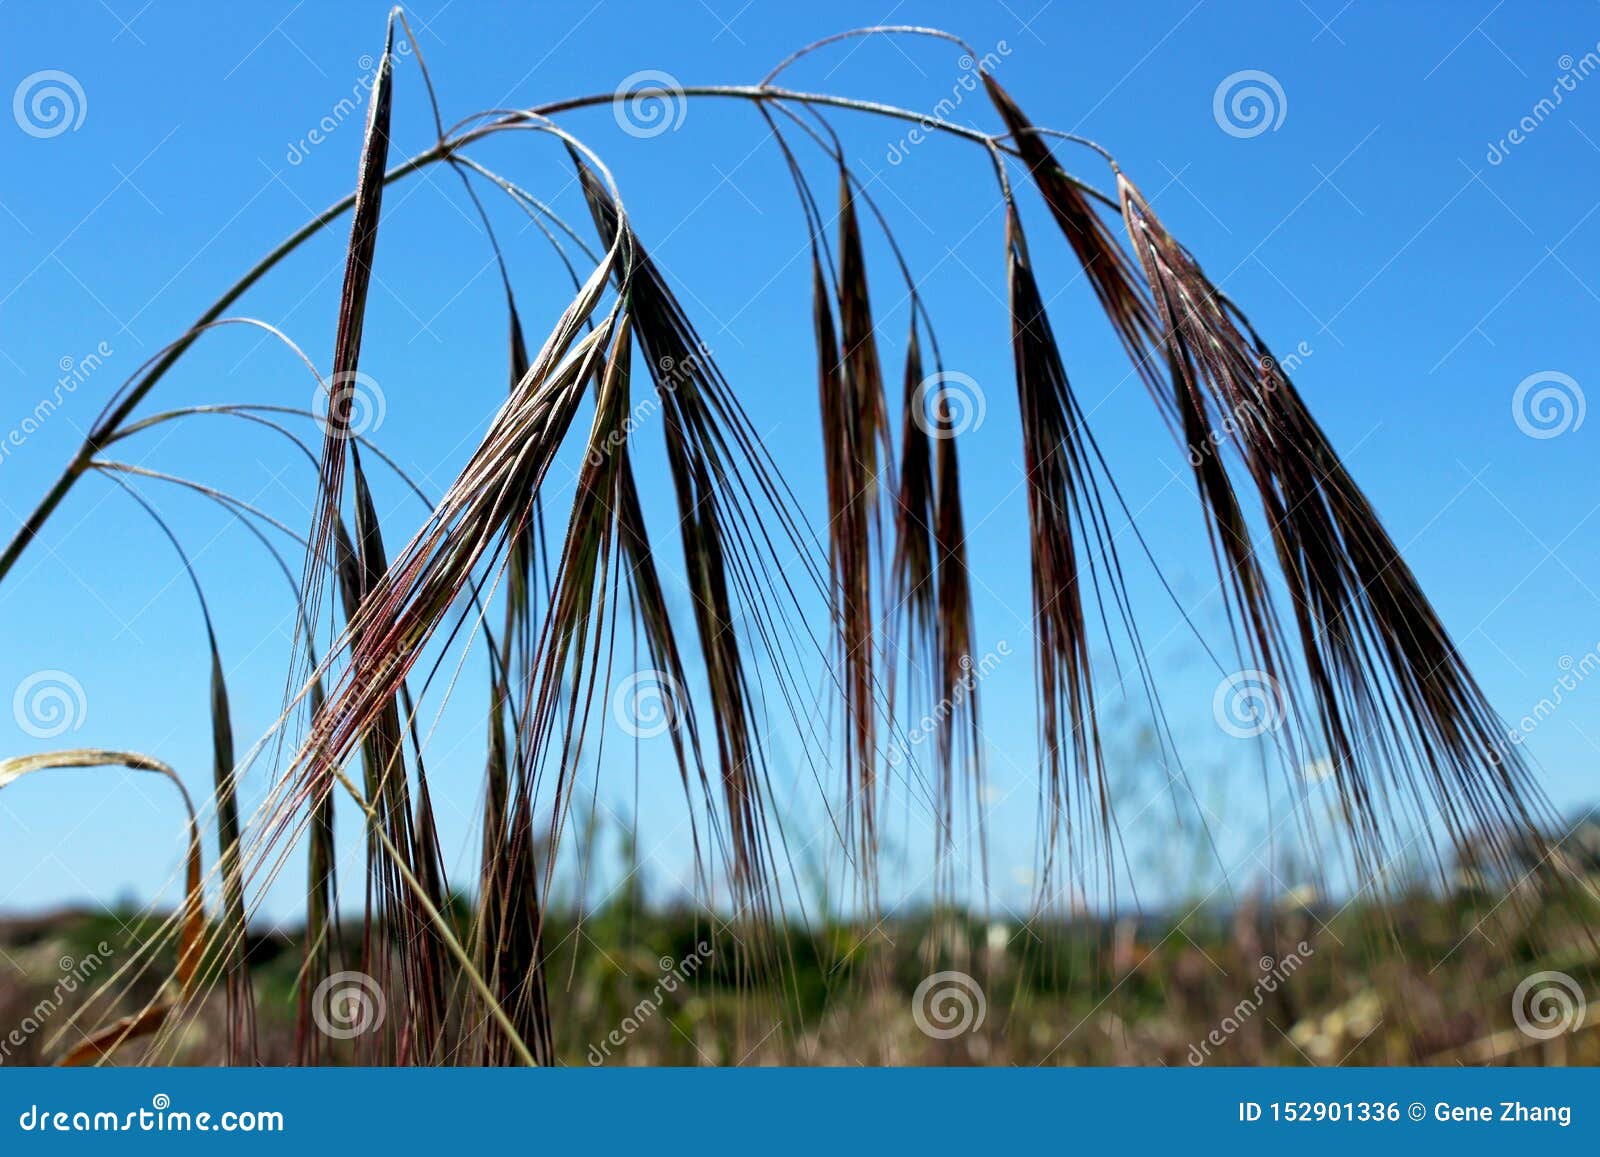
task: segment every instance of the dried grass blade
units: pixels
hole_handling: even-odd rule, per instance
[[[152,1034],[162,1027],[173,1009],[172,1005],[155,1005],[121,1018],[112,1024],[97,1031],[62,1056],[56,1063],[60,1067],[80,1067],[107,1059],[125,1042]]]
[[[367,126],[361,154],[344,279],[340,299],[325,433],[319,469],[319,488],[302,589],[314,613],[321,605],[323,565],[342,497],[346,452],[350,444],[350,430],[365,313],[380,217],[390,137],[393,79],[392,55],[395,19],[391,12],[383,53],[372,85]]]
[[[181,998],[186,1000],[193,996],[206,934],[206,923],[202,885],[202,857],[200,827],[192,800],[182,781],[171,767],[160,761],[139,753],[104,749],[71,749],[0,760],[0,790],[28,774],[49,770],[119,767],[157,774],[169,780],[178,790],[185,808],[188,832],[188,850],[185,863],[185,896],[178,922],[177,962],[175,974]],[[95,1040],[112,1040],[115,1036],[101,1032]]]

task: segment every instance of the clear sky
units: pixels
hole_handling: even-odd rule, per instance
[[[1166,221],[1280,352],[1300,357],[1295,379],[1416,569],[1501,714],[1540,716],[1526,744],[1563,812],[1593,804],[1600,681],[1560,680],[1600,647],[1594,450],[1600,419],[1579,423],[1584,393],[1600,384],[1595,337],[1600,298],[1600,6],[1471,2],[1073,5],[1062,0],[962,3],[478,3],[427,1],[410,12],[448,123],[479,110],[612,90],[629,75],[655,69],[685,84],[753,83],[800,44],[868,22],[943,25],[973,44],[1036,122],[1092,136],[1114,152]],[[46,4],[0,6],[12,118],[0,126],[0,428],[11,433],[0,462],[0,534],[9,537],[113,390],[271,246],[353,185],[364,113],[347,111],[383,42],[384,3],[209,5],[137,0]],[[1025,522],[999,216],[988,160],[969,143],[906,144],[906,125],[842,112],[834,118],[852,162],[890,217],[933,313],[948,364],[982,389],[985,420],[962,440],[981,654],[1003,643],[1015,654],[981,688],[993,773],[998,901],[1019,904],[1030,888],[1034,799]],[[759,117],[744,103],[693,101],[658,135],[629,134],[604,107],[563,119],[612,166],[632,215],[812,516],[819,510],[821,476],[804,226],[788,177]],[[86,744],[149,751],[205,789],[210,766],[203,632],[169,545],[115,486],[86,480],[0,589],[0,692],[8,699],[41,672],[64,672],[81,691],[68,732],[43,740],[0,712],[4,752]],[[374,436],[436,494],[464,460],[505,391],[503,303],[486,242],[455,177],[435,170],[389,189],[361,367],[380,383],[386,408]],[[1023,208],[1069,370],[1126,496],[1182,602],[1213,630],[1223,623],[1183,456],[1128,370],[1032,191]],[[0,795],[0,911],[155,892],[180,862],[176,811],[159,785],[84,773],[17,785]],[[145,485],[192,552],[214,603],[243,747],[276,718],[290,623],[287,588],[250,537],[189,496]],[[1266,811],[1254,752],[1215,726],[1210,703],[1218,679],[1148,573],[1132,574],[1177,732],[1231,857],[1252,845]],[[223,486],[303,528],[314,479],[279,438],[208,418],[119,446],[119,457]],[[794,67],[789,84],[927,110],[958,93],[950,119],[995,128],[954,46],[930,40],[845,42]],[[205,402],[310,403],[313,382],[291,357],[252,331],[208,338],[145,409]],[[347,231],[343,220],[284,263],[235,309],[284,329],[327,370]],[[470,875],[481,764],[480,678],[440,720],[431,752],[447,847]],[[542,238],[498,199],[492,203],[532,341],[547,331],[568,289]],[[1192,890],[1147,787],[1132,723],[1116,744],[1153,895]],[[479,155],[577,220],[584,216],[558,148],[518,133]],[[642,843],[667,877],[683,870],[669,770],[647,756]],[[407,60],[396,78],[394,158],[426,149],[434,133],[418,68]],[[894,389],[906,317],[886,249],[874,235],[868,253]],[[779,760],[797,829],[820,823],[814,785],[790,752]],[[889,857],[906,892],[925,879],[916,824],[907,818]],[[384,483],[391,550],[406,538],[419,510]],[[632,770],[619,766],[599,787],[603,807],[631,811]],[[667,510],[658,450],[640,451],[649,506]],[[1068,166],[1105,187],[1108,173],[1092,153],[1063,151]],[[1230,865],[1236,886],[1262,880],[1263,865],[1246,855]],[[23,423],[47,397],[60,403],[36,430]],[[292,911],[297,882],[267,909]],[[71,107],[32,100],[54,86]],[[832,187],[813,150],[817,188]]]

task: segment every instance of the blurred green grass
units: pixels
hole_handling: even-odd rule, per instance
[[[548,977],[559,1059],[568,1065],[909,1064],[1193,1065],[1600,1064],[1600,974],[1592,932],[1599,907],[1592,881],[1559,890],[1535,879],[1507,893],[1466,886],[1447,896],[1418,893],[1380,907],[1282,901],[1135,919],[1053,918],[1024,923],[966,913],[918,911],[893,914],[878,924],[839,920],[765,934],[693,909],[651,910],[626,893],[597,910],[548,916]],[[101,985],[110,993],[83,1025],[132,1010],[155,993],[161,967],[130,982],[112,977],[161,923],[156,916],[125,910],[63,912],[0,923],[0,1064],[42,1064],[82,1038],[71,1012]],[[251,937],[260,1060],[271,1065],[291,1062],[300,936],[280,931]],[[160,1061],[214,1063],[224,1046],[219,995],[162,1051]],[[111,962],[70,995],[59,992],[63,960],[83,961],[103,945]],[[1566,977],[1567,1005],[1546,982],[1523,994],[1525,1032],[1514,1014],[1519,984],[1547,973]],[[350,926],[336,968],[359,968],[360,929]],[[19,1043],[5,1036],[53,997],[60,1000]],[[359,1041],[333,1040],[333,1063],[355,1062]],[[961,975],[918,1002],[918,987],[936,973]],[[148,1046],[135,1043],[118,1056],[119,1063],[139,1061]]]

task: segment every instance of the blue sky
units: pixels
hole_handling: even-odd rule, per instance
[[[612,90],[629,74],[658,69],[685,84],[752,83],[797,46],[866,21],[944,26],[996,58],[995,73],[1037,122],[1083,133],[1109,147],[1165,220],[1282,354],[1300,351],[1297,384],[1383,515],[1503,716],[1521,719],[1600,646],[1592,424],[1553,435],[1513,409],[1522,382],[1576,399],[1594,388],[1600,149],[1599,7],[1452,5],[1155,3],[1096,10],[1054,3],[747,4],[430,4],[410,13],[449,122],[476,111]],[[107,396],[266,250],[353,184],[363,116],[342,113],[382,44],[384,4],[210,6],[113,0],[0,9],[14,117],[1,126],[0,427],[15,431],[43,398],[61,395],[60,409],[0,458],[0,534],[9,532],[59,470]],[[998,206],[987,160],[973,145],[936,139],[897,154],[906,125],[843,113],[834,118],[852,162],[890,217],[933,313],[948,367],[970,375],[986,398],[985,422],[962,440],[981,653],[1005,642],[1015,654],[982,688],[994,781],[1000,903],[1028,895],[1034,813],[1026,544]],[[691,101],[672,130],[639,140],[602,107],[562,119],[612,166],[634,220],[813,516],[822,492],[804,227],[787,175],[758,115],[740,102]],[[203,638],[191,595],[159,533],[110,483],[86,480],[0,589],[0,690],[8,697],[38,672],[66,671],[84,692],[73,731],[51,742],[148,750],[203,788],[209,776]],[[486,243],[455,178],[435,170],[389,189],[362,365],[385,395],[379,441],[436,493],[465,459],[505,390],[503,304]],[[1124,491],[1180,599],[1213,631],[1221,626],[1199,512],[1176,447],[1126,366],[1047,216],[1029,192],[1023,210],[1070,373]],[[174,808],[156,786],[108,773],[27,782],[0,795],[0,911],[126,894],[147,900],[179,864]],[[147,486],[196,558],[216,611],[243,741],[276,718],[289,621],[287,590],[249,537],[190,497]],[[1213,723],[1216,675],[1143,569],[1134,569],[1170,713],[1225,846],[1248,850],[1266,815],[1256,755]],[[118,447],[119,457],[228,488],[302,527],[313,479],[279,441],[208,419]],[[800,63],[785,78],[793,86],[930,109],[959,88],[959,51],[931,40],[846,42]],[[244,329],[206,340],[144,410],[205,402],[310,403],[313,382],[281,349]],[[326,370],[347,234],[343,221],[298,251],[234,309],[282,327]],[[1579,682],[1527,742],[1563,811],[1592,804],[1600,689]],[[470,859],[481,746],[476,702],[447,709],[434,739],[447,845]],[[565,280],[541,239],[507,204],[491,201],[532,339],[566,302]],[[554,145],[515,133],[477,155],[581,221],[568,170]],[[394,157],[427,148],[433,131],[419,72],[406,61],[397,75]],[[679,871],[670,775],[647,759],[641,803],[666,875]],[[1131,837],[1159,895],[1182,895],[1190,871],[1151,815]],[[872,236],[868,251],[892,379],[906,322],[887,250]],[[1226,79],[1247,71],[1271,77],[1272,127],[1229,120]],[[47,70],[70,76],[73,126],[57,133],[25,100]],[[925,877],[910,818],[889,856],[908,891]],[[789,758],[793,821],[803,829],[821,814],[808,776]],[[1148,793],[1132,723],[1118,740],[1135,812]],[[419,513],[387,481],[381,493],[396,548]],[[605,807],[631,809],[632,772],[620,767],[599,788]],[[1089,152],[1064,151],[1069,168],[1107,188],[1105,167]],[[993,129],[997,118],[967,95],[951,118]],[[6,753],[45,746],[1,715]],[[1263,864],[1247,855],[1231,866],[1235,886],[1262,880]],[[646,483],[651,510],[666,510],[659,468]],[[267,909],[292,911],[294,885]],[[816,187],[832,188],[813,151]]]

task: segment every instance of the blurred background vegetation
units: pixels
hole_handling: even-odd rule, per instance
[[[1379,904],[1368,894],[1340,904],[1303,890],[1145,916],[1050,915],[1027,921],[969,911],[901,910],[873,923],[842,918],[790,924],[769,944],[756,943],[759,932],[701,909],[652,906],[642,871],[593,909],[570,903],[547,916],[548,973],[558,1056],[563,1064],[659,1065],[802,1064],[849,1065],[1189,1065],[1600,1064],[1600,997],[1594,928],[1600,911],[1600,826],[1588,820],[1571,829],[1553,858],[1524,865],[1518,880],[1494,879],[1463,861],[1449,890],[1406,882]],[[0,1064],[45,1064],[82,1039],[73,1017],[91,995],[117,993],[116,1012],[132,1012],[153,995],[155,982],[112,982],[116,966],[154,933],[162,918],[129,905],[102,911],[68,910],[0,921],[0,1031],[26,1027],[0,1043]],[[260,1060],[292,1064],[302,933],[281,929],[252,933],[250,951]],[[225,1049],[220,993],[158,1054],[164,1063],[217,1064]],[[63,969],[108,949],[106,964],[73,992],[62,992]],[[364,1037],[330,1040],[323,1053],[331,1063],[360,1063]],[[335,968],[358,968],[360,925],[346,925]],[[155,1059],[148,1044],[130,1041],[118,1063]],[[935,974],[959,974],[958,980],[918,993]],[[455,912],[464,934],[471,906],[459,896]]]

